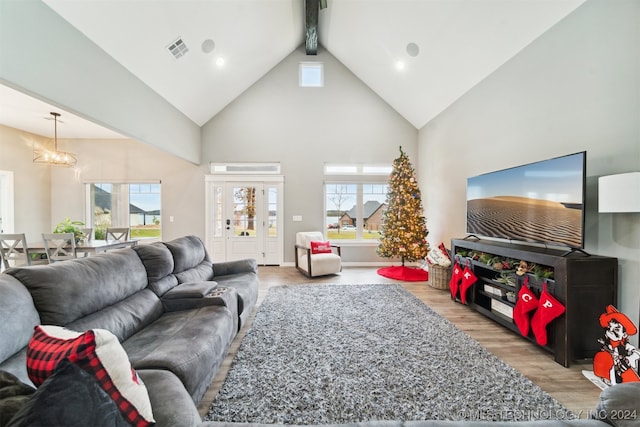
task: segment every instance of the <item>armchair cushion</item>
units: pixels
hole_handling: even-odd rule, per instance
[[[313,254],[326,253],[331,253],[332,251],[330,242],[326,241],[327,242],[311,241],[310,244],[311,253]]]

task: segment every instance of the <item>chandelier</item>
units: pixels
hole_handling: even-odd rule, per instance
[[[33,162],[36,163],[48,164],[57,166],[72,167],[76,165],[77,160],[74,154],[58,150],[57,145],[57,120],[61,113],[52,112],[50,113],[54,118],[54,134],[53,149],[49,149],[42,147],[36,147],[34,144],[33,155]]]

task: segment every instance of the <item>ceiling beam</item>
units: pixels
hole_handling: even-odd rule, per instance
[[[318,0],[305,0],[306,29],[306,55],[317,55],[318,37],[317,31],[318,23],[319,7],[320,5]]]

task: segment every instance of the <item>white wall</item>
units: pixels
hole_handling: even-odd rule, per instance
[[[417,130],[374,93],[336,59],[321,47],[317,56],[307,56],[302,45],[203,127],[203,164],[209,162],[281,162],[285,182],[284,233],[285,262],[293,262],[293,249],[296,231],[324,230],[323,199],[323,167],[325,162],[372,163],[390,163],[398,157],[400,145],[417,167]],[[324,63],[325,83],[324,88],[299,88],[298,83],[298,64],[305,61],[319,61]],[[375,255],[375,247],[344,247],[342,252],[344,261],[387,262]],[[292,222],[293,215],[302,215],[303,222]]]
[[[204,174],[201,168],[163,151],[133,140],[75,140],[61,142],[67,144],[63,148],[76,154],[78,159],[78,165],[75,169],[51,167],[51,216],[52,226],[68,217],[74,220],[85,220],[84,215],[85,199],[84,186],[85,182],[126,182],[156,180],[161,181],[162,239],[169,240],[186,235],[197,235],[204,238]],[[168,220],[172,215],[174,222]]]
[[[598,0],[587,2],[473,89],[419,132],[419,179],[422,184],[430,232],[430,243],[436,243],[465,235],[465,189],[467,177],[495,170],[580,151],[587,150],[586,250],[591,253],[619,258],[619,288],[618,307],[640,325],[640,286],[640,214],[598,214],[597,209],[597,178],[602,175],[640,170],[640,2],[631,0],[613,2]]]
[[[42,241],[41,233],[50,231],[50,214],[51,208],[50,190],[51,180],[48,166],[35,165],[32,161],[32,145],[35,140],[42,142],[44,139],[38,136],[1,125],[0,126],[0,170],[12,171],[14,175],[14,233],[25,233],[28,241]]]

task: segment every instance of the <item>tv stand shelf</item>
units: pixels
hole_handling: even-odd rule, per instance
[[[591,359],[601,347],[597,340],[602,337],[604,332],[598,320],[609,304],[617,305],[617,259],[613,258],[587,254],[581,251],[568,252],[554,249],[488,240],[451,239],[451,251],[463,269],[467,263],[478,279],[467,292],[467,305],[473,309],[522,336],[510,315],[515,303],[507,300],[506,292],[513,292],[516,296],[527,276],[529,280],[529,286],[535,294],[539,295],[546,280],[548,292],[565,306],[566,312],[547,325],[548,343],[543,348],[552,353],[556,362],[566,367],[574,360]],[[536,277],[532,274],[518,276],[511,270],[505,272],[489,264],[460,255],[472,252],[486,254],[503,259],[520,260],[543,267],[549,278]],[[526,338],[537,345],[534,335],[530,333]]]

